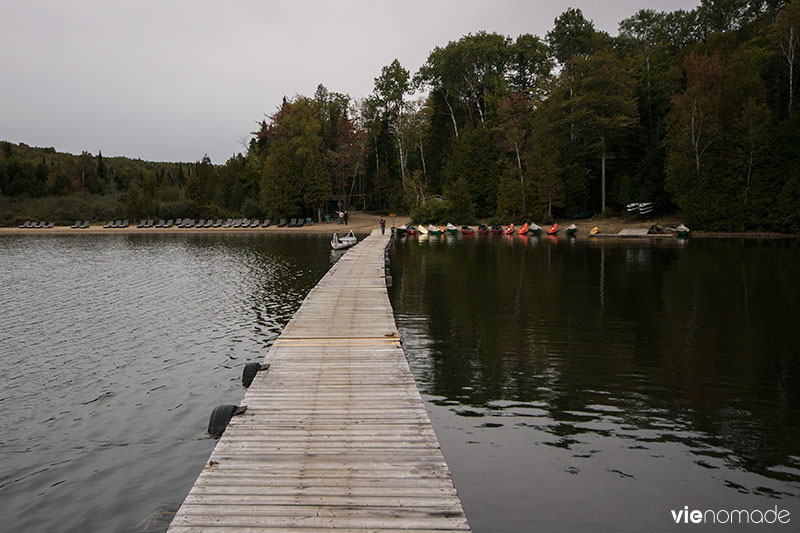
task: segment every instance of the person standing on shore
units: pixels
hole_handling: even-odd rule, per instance
[[[346,209],[343,216],[345,225],[348,225],[348,212]]]
[[[382,235],[385,234],[385,218],[382,216],[380,220],[380,224],[381,230]]]

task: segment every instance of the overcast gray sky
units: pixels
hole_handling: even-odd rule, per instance
[[[312,95],[318,83],[356,98],[369,95],[381,68],[396,58],[413,74],[434,47],[481,30],[509,35],[531,33],[544,37],[558,15],[569,7],[578,7],[600,29],[616,34],[618,22],[645,7],[668,11],[695,7],[697,0],[335,0],[256,1],[84,0],[0,0],[0,139],[37,146],[54,146],[58,151],[127,156],[159,161],[197,161],[206,153],[218,164],[242,149],[240,142],[265,115],[273,114],[283,95]]]

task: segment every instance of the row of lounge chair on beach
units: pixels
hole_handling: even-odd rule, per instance
[[[287,219],[282,217],[277,225],[279,227],[302,227],[305,225],[312,225],[312,221],[311,218],[291,218],[287,225]]]
[[[18,227],[21,229],[44,229],[53,228],[56,224],[53,222],[46,222],[42,221],[38,222],[32,221],[26,221]]]
[[[165,220],[161,219],[156,224],[153,219],[144,219],[135,226],[142,229],[153,228],[254,228],[260,227],[265,228],[270,226],[271,222],[269,218],[263,220],[257,219],[228,219],[224,221],[220,219],[199,219],[196,223],[194,218],[174,219]],[[281,218],[276,227],[300,227],[312,224],[312,220],[308,218],[291,218],[287,224],[287,218]],[[55,228],[55,222],[37,222],[27,221],[18,227],[22,229],[32,228]],[[108,229],[129,227],[129,220],[122,220],[110,221],[102,227]],[[91,227],[90,221],[78,221],[69,227],[75,229],[83,229]]]
[[[103,227],[107,229],[110,228],[125,228],[129,227],[129,224],[127,219],[123,220],[111,221],[109,223],[103,226]],[[71,227],[75,227],[74,225]]]
[[[259,220],[261,219],[228,219],[224,221],[221,219],[200,219],[196,221],[194,219],[184,218],[186,219],[166,220],[160,220],[156,224],[152,219],[140,222],[136,227],[143,228],[170,228],[174,227],[181,228],[248,228],[267,227],[271,224],[269,219]]]
[[[143,229],[158,228],[245,228],[269,227],[271,223],[269,219],[259,220],[261,219],[228,219],[224,221],[221,219],[201,219],[197,220],[188,218],[171,220],[160,219],[157,223],[152,219],[146,219],[139,222],[135,227]],[[106,228],[123,228],[128,227],[128,220],[112,221],[102,227]]]

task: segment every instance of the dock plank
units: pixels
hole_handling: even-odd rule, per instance
[[[385,287],[384,250],[389,237],[376,232],[347,252],[310,292],[269,352],[270,370],[257,374],[241,403],[248,406],[247,412],[233,418],[169,527],[171,533],[283,531],[301,532],[394,531],[470,531],[465,514],[404,354]]]

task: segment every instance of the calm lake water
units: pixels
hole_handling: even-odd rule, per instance
[[[3,532],[65,532],[164,531],[209,456],[215,441],[205,436],[209,416],[214,405],[237,403],[242,399],[241,374],[245,363],[262,358],[307,293],[331,266],[328,237],[259,235],[89,236],[60,236],[0,237],[0,316],[0,507]]]
[[[797,531],[800,513],[800,242],[796,240],[576,241],[515,237],[401,238],[390,255],[394,284],[390,294],[407,355],[429,411],[472,528],[475,532],[562,531],[672,531],[688,527],[675,525],[670,510],[789,510],[792,522],[783,526],[722,526],[720,530]]]
[[[391,251],[394,285],[390,293],[408,357],[474,531],[675,531],[670,509],[788,509],[794,530],[800,518],[800,245],[797,241],[691,240],[687,242],[578,242],[499,238],[399,240]],[[326,235],[0,236],[0,509],[4,531],[137,532],[164,531],[216,443],[205,436],[210,410],[217,404],[238,403],[244,393],[239,380],[244,363],[259,359],[333,260]]]

